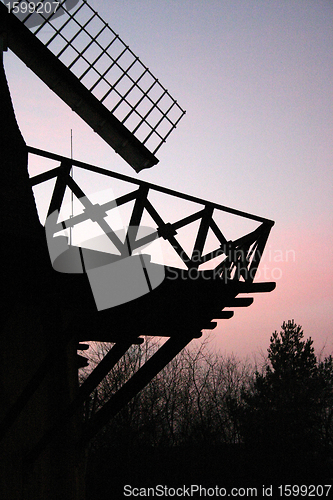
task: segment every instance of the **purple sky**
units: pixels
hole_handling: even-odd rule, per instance
[[[285,2],[252,0],[112,0],[89,0],[91,4],[142,60],[188,112],[157,155],[160,161],[152,170],[140,172],[138,178],[271,219],[276,221],[263,259],[260,280],[277,281],[277,289],[269,294],[256,295],[253,306],[237,311],[231,320],[222,320],[212,335],[213,343],[224,352],[245,356],[267,349],[271,332],[279,330],[283,321],[293,318],[315,342],[317,353],[326,345],[326,352],[333,352],[333,261],[332,257],[333,145],[333,3],[329,0],[302,0]],[[68,156],[70,152],[70,130],[74,129],[74,158],[133,176],[138,175],[120,158],[10,52],[5,55],[5,66],[19,124],[27,144]]]

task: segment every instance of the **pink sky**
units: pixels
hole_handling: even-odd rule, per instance
[[[224,352],[245,356],[251,353],[257,353],[261,350],[267,351],[270,335],[275,330],[279,330],[283,322],[293,318],[296,323],[302,325],[306,338],[312,336],[317,354],[325,347],[325,354],[333,352],[333,313],[332,309],[333,293],[333,272],[332,267],[327,265],[330,261],[332,251],[328,244],[326,231],[331,228],[323,226],[316,228],[310,228],[305,225],[296,228],[290,228],[290,233],[280,230],[275,226],[267,246],[267,251],[261,263],[262,276],[266,275],[268,281],[276,281],[276,289],[271,293],[254,295],[254,302],[249,308],[241,310],[236,309],[234,317],[229,320],[221,320],[213,335],[216,346]],[[280,246],[274,245],[276,241],[281,242]]]
[[[277,281],[276,290],[269,294],[257,294],[253,306],[236,312],[231,320],[223,320],[212,338],[220,350],[242,356],[267,349],[271,332],[280,329],[282,322],[293,318],[315,342],[317,353],[326,345],[327,352],[333,352],[332,228],[333,210],[333,86],[333,4],[328,1],[292,0],[288,2],[240,0],[211,1],[183,0],[178,2],[142,0],[116,0],[112,3],[100,0],[90,0],[91,4],[154,73],[188,112],[158,155],[160,163],[149,171],[143,171],[138,178],[275,220],[264,261],[267,280]],[[9,51],[5,56],[5,67],[20,128],[28,145],[70,156],[70,129],[74,132],[74,158],[134,176],[138,175],[126,164]],[[39,201],[45,204],[46,194]]]

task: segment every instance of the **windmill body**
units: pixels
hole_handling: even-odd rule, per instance
[[[2,256],[6,266],[3,278],[2,375],[3,406],[1,410],[0,435],[3,443],[1,497],[20,499],[84,498],[84,452],[87,442],[182,349],[194,338],[200,338],[203,329],[213,329],[218,319],[229,319],[234,313],[228,308],[247,307],[254,299],[246,294],[271,291],[276,284],[253,282],[273,221],[164,188],[26,145],[17,125],[4,72],[1,67],[0,84],[2,112],[1,128],[2,230]],[[8,7],[0,2],[0,31],[3,48],[11,50],[125,160],[138,172],[157,163],[156,153],[183,116],[184,111],[152,74],[88,4],[80,0],[67,9],[65,1],[60,2],[58,13],[41,14],[8,12]],[[167,341],[84,426],[81,419],[82,404],[133,343],[142,343],[145,335],[167,337]],[[114,181],[119,181],[128,187],[125,194],[94,204],[71,174],[74,168]],[[84,341],[106,341],[114,344],[110,351],[79,388],[77,380],[78,365],[85,364],[76,352],[85,348]],[[105,251],[100,242],[94,248],[86,244],[73,245],[67,234],[89,220],[98,224],[101,238],[114,246],[115,251]],[[155,193],[194,204],[190,215],[180,215],[178,220],[165,220],[153,199]],[[51,179],[56,179],[44,229],[38,219],[32,188]],[[249,232],[233,239],[228,238],[217,220],[220,214],[242,219],[254,225]],[[180,263],[178,267],[167,262],[155,262],[148,247],[157,242],[173,251]],[[28,157],[37,156],[53,162],[55,167],[29,180],[27,167]],[[178,233],[195,222],[197,226],[190,253],[179,241]],[[130,203],[128,223],[120,230],[112,225],[114,210],[121,210]],[[68,191],[80,206],[79,214],[61,215]],[[66,29],[70,24],[74,27],[69,38]],[[119,290],[120,280],[123,287],[121,297]],[[149,216],[149,229],[144,223]]]

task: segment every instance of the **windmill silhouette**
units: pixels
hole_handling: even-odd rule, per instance
[[[16,491],[16,498],[83,498],[83,450],[87,442],[176,355],[193,339],[202,336],[202,330],[215,328],[217,319],[232,318],[233,311],[224,309],[250,306],[254,299],[243,294],[272,291],[276,284],[253,282],[273,221],[204,200],[26,145],[16,122],[3,69],[0,82],[3,114],[1,135],[3,240],[2,261],[5,265],[3,284],[3,391],[5,403],[1,412],[0,434],[3,444],[3,498],[8,498],[8,491]],[[184,115],[184,110],[121,39],[84,0],[56,3],[57,11],[47,11],[44,1],[44,11],[23,10],[24,1],[9,5],[0,4],[0,31],[3,50],[10,49],[126,161],[137,172],[157,164],[156,153]],[[145,335],[167,337],[167,341],[112,397],[84,426],[79,412],[83,404],[105,376],[134,343],[142,343]],[[121,183],[125,192],[95,204],[71,173],[73,169],[113,182]],[[77,357],[77,350],[88,348],[84,341],[108,341],[114,346],[79,388],[77,381],[78,366],[84,366],[84,357]],[[32,188],[52,179],[56,180],[43,230],[38,218]],[[189,213],[167,221],[156,201],[158,196],[167,197],[169,204],[181,201],[192,207]],[[222,215],[247,222],[252,227],[249,232],[231,239],[219,222]],[[97,237],[86,234],[87,243],[72,244],[67,233],[87,222],[92,222],[100,228]],[[54,168],[29,179],[27,171],[28,157],[38,156],[54,163]],[[150,247],[157,243],[175,255],[179,265],[170,264],[164,259],[156,263]],[[80,208],[78,213],[65,215],[63,209],[68,191],[72,194]],[[113,226],[115,212],[126,207],[129,214],[127,223],[120,229]],[[194,227],[194,233],[188,250],[178,236],[185,229]],[[15,471],[12,464],[14,455],[20,457]]]

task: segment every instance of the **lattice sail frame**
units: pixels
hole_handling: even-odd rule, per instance
[[[66,9],[66,0],[60,1],[56,12],[49,15],[31,13],[23,14],[19,6],[28,3],[24,0],[19,0],[10,10],[22,23],[83,85],[98,101],[108,111],[154,156],[183,116],[185,112],[167,90],[133,52],[90,5],[84,0],[78,0],[71,10]],[[35,24],[37,15],[40,23]]]
[[[69,174],[74,166],[89,171],[127,182],[131,184],[130,192],[115,199],[110,200],[98,207],[101,214],[121,206],[134,200],[129,226],[132,252],[139,248],[156,240],[156,236],[167,241],[178,256],[189,272],[193,269],[199,270],[202,265],[211,262],[212,266],[207,272],[213,271],[216,277],[227,283],[232,280],[251,284],[254,279],[271,229],[274,224],[273,221],[177,192],[123,175],[54,154],[29,147],[29,153],[61,162],[60,166],[31,178],[31,185],[35,186],[56,177],[57,179],[49,207],[48,214],[61,209],[67,187],[84,206],[84,213],[61,220],[55,228],[55,233],[72,228],[90,218],[89,214],[94,206],[82,189]],[[189,201],[203,206],[203,208],[173,223],[165,222],[149,198],[151,192],[158,192]],[[222,231],[214,219],[214,213],[223,212],[231,214],[260,223],[254,231],[234,240],[227,240]],[[189,225],[196,221],[200,221],[191,253],[187,253],[177,239],[177,230]],[[94,220],[123,256],[128,256],[128,233],[124,241],[121,240],[114,229],[106,223],[104,217],[100,220]],[[138,238],[139,227],[145,210],[155,223],[155,231],[144,238]],[[219,242],[219,246],[214,250],[204,254],[205,244],[210,228]],[[217,257],[221,257],[219,263],[214,266],[214,261]],[[133,190],[133,184],[139,185],[138,189]],[[137,228],[133,235],[133,227]]]

